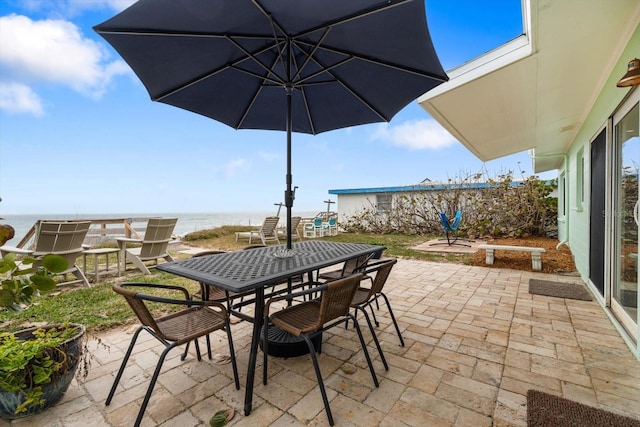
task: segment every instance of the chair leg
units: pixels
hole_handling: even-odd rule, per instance
[[[206,337],[207,351],[209,360],[212,360],[212,354],[209,335],[206,335]],[[189,350],[190,342],[186,342],[185,349],[181,357],[181,361],[185,360]],[[201,356],[199,346],[198,339],[194,340],[196,348],[196,350],[198,361],[201,361]]]
[[[130,255],[127,253],[126,257],[128,261],[129,261],[135,265],[137,269],[139,269],[145,275],[150,275],[151,273],[149,269],[138,257]]]
[[[268,330],[269,320],[266,314],[263,321],[263,378],[263,385],[267,385],[268,359]]]
[[[363,312],[369,328],[371,334],[379,354],[382,362],[386,371],[390,370],[389,369],[387,362],[380,344],[368,314],[366,312],[365,308],[360,307],[356,306],[356,315],[358,309]]]
[[[380,296],[381,294],[385,300],[387,306],[398,336],[402,347],[406,346],[405,345],[404,341],[401,334],[398,324],[394,315],[388,299],[386,295],[384,293],[380,292]]]
[[[352,320],[359,337],[360,342],[372,376],[375,386],[379,388],[379,383],[373,367],[372,362],[365,343],[362,333],[356,318],[350,312],[348,315]]]
[[[134,427],[138,427],[141,423],[143,416],[149,401],[156,382],[165,359],[168,353],[175,345],[170,345],[163,351],[158,362],[150,383],[141,406],[138,415],[134,424]]]
[[[375,312],[374,312],[370,302],[366,304],[369,308],[375,324],[377,326],[375,327],[379,327],[379,322],[378,322],[376,317]]]
[[[332,427],[334,424],[334,422],[330,407],[321,373],[319,367],[315,351],[313,344],[310,339],[307,335],[300,335],[305,341],[309,349],[309,354],[312,361],[317,378],[318,384],[322,397],[329,423]]]
[[[229,318],[227,317],[225,320],[226,327],[225,325],[228,340],[232,367],[236,389],[239,390],[240,388],[239,378],[237,364],[231,330]],[[208,334],[206,338],[209,338]]]
[[[144,326],[140,326],[136,331],[133,336],[124,358],[122,363],[119,369],[115,379],[105,403],[106,407],[109,405],[115,393],[118,384],[121,378],[125,368],[127,362],[131,354],[138,337],[141,331],[146,328]]]

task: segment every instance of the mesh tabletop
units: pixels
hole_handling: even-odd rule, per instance
[[[164,263],[156,266],[160,270],[206,283],[214,284],[219,287],[232,292],[241,292],[272,284],[278,283],[290,277],[298,275],[342,262],[357,256],[372,253],[385,248],[377,245],[320,241],[306,241],[292,244],[293,256],[289,258],[278,258],[274,255],[278,250],[282,250],[285,246],[273,246],[243,251],[237,251],[209,256],[196,257],[176,262]]]

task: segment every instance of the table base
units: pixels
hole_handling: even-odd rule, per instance
[[[272,326],[269,329],[268,338],[269,342],[268,347],[268,354],[271,356],[284,358],[301,356],[309,353],[309,349],[304,339],[297,337],[276,327]],[[311,340],[316,351],[320,348],[322,340],[322,334],[319,334]],[[264,330],[262,327],[261,331],[260,348],[263,349],[263,344]]]

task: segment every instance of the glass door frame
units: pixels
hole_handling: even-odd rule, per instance
[[[609,280],[605,287],[605,299],[613,314],[634,341],[638,344],[639,326],[638,310],[636,310],[635,320],[614,297],[614,291],[620,276],[618,272],[621,260],[620,234],[622,230],[622,216],[619,210],[618,201],[621,185],[621,164],[622,154],[618,145],[618,139],[616,133],[616,127],[636,105],[640,104],[640,90],[634,89],[628,96],[613,115],[610,122],[611,126],[612,168],[611,179],[609,203],[611,207],[608,211],[616,213],[609,216],[610,228],[610,243],[608,253],[611,258],[606,264],[611,267],[608,276]],[[640,283],[640,267],[636,272],[636,283]],[[640,253],[637,249],[636,253]]]

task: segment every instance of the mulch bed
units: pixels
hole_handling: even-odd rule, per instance
[[[487,244],[520,246],[545,248],[546,252],[542,254],[542,272],[547,273],[572,273],[576,271],[574,260],[570,250],[566,245],[562,245],[559,249],[555,249],[559,242],[557,239],[551,239],[542,237],[519,238],[508,239],[502,238],[486,241]],[[495,258],[493,266],[486,265],[485,260],[486,255],[484,250],[480,250],[471,256],[471,264],[478,266],[483,266],[499,268],[510,268],[518,270],[533,271],[532,267],[531,254],[527,252],[503,251],[495,251]]]

